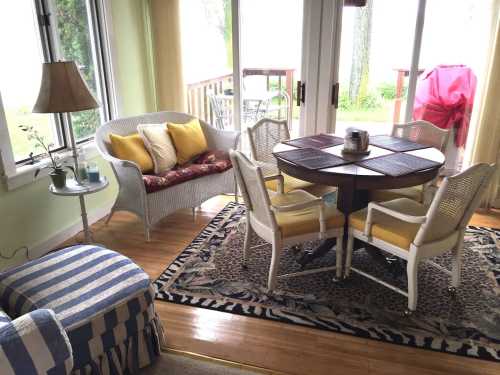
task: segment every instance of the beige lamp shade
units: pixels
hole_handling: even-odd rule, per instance
[[[100,106],[89,90],[78,69],[74,61],[63,61],[61,62],[43,63],[42,78],[39,94],[32,112],[39,113],[51,113],[74,112],[97,108]]]

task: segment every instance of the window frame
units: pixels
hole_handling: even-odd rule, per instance
[[[90,37],[96,70],[97,88],[102,98],[99,117],[101,122],[107,122],[116,116],[116,96],[112,79],[113,75],[113,69],[108,31],[109,26],[107,1],[93,0],[85,0],[89,23]],[[30,158],[16,161],[14,153],[0,91],[0,174],[8,190],[14,189],[25,184],[33,182],[33,171],[46,165],[49,159],[36,157],[36,163],[32,163]],[[43,62],[52,62],[60,60],[58,53],[57,38],[55,34],[57,22],[53,20],[55,12],[52,11],[50,0],[32,0],[36,14],[38,30],[43,52]],[[68,122],[63,114],[53,114],[58,141],[62,146],[54,150],[64,159],[70,159],[71,153],[71,147],[69,143]],[[93,142],[95,133],[83,139],[78,140],[77,145],[83,148],[88,157],[98,156]],[[46,174],[42,171],[41,176]]]
[[[100,112],[99,117],[102,115],[104,123],[108,121],[112,118],[111,100],[110,85],[109,63],[107,51],[109,50],[108,39],[104,33],[104,9],[100,0],[84,0],[86,4],[87,16],[89,22],[89,26],[91,45],[91,53],[95,62],[96,78],[96,84],[101,105],[97,110]],[[38,16],[42,39],[45,37],[42,34],[44,28],[48,54],[45,61],[55,61],[60,60],[61,48],[56,28],[58,21],[53,19],[52,15],[56,13],[53,8],[51,0],[34,0],[39,6],[41,11]],[[57,114],[65,137],[68,138],[68,124],[65,116],[61,114]],[[76,141],[77,145],[84,144],[93,140],[95,132],[90,135]],[[49,20],[48,24],[43,24],[43,17],[48,16]],[[71,149],[68,143],[64,149]]]

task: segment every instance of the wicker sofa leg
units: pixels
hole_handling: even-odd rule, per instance
[[[108,225],[111,220],[112,216],[114,215],[115,211],[114,207],[113,207],[107,217],[105,223],[105,225]]]
[[[238,203],[239,203],[238,191],[238,187],[236,177],[235,175],[234,180],[234,192],[235,202]]]

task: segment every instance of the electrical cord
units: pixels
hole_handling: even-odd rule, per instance
[[[20,251],[25,250],[26,252],[26,256],[25,254],[26,259],[31,260],[32,260],[30,256],[29,255],[29,248],[26,246],[22,246],[13,251],[13,253],[9,256],[7,256],[3,254],[0,252],[0,259],[9,260],[13,259]]]

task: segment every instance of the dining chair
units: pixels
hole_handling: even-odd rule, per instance
[[[261,238],[272,245],[272,253],[267,286],[271,293],[274,289],[278,278],[287,278],[335,270],[337,279],[342,277],[342,248],[344,217],[335,207],[326,205],[324,201],[303,190],[295,190],[286,194],[283,190],[283,176],[279,174],[264,177],[262,168],[252,163],[245,155],[238,151],[231,150],[230,155],[237,181],[246,206],[246,228],[242,262],[245,267],[251,248],[250,244],[252,235],[254,232]],[[281,255],[284,247],[308,241],[329,238],[336,238],[336,265],[286,274],[278,276],[278,269]],[[267,191],[264,181],[278,180],[278,192]]]
[[[402,198],[380,203],[370,202],[367,208],[352,213],[347,220],[349,224],[345,276],[349,276],[351,270],[383,285],[407,297],[408,303],[407,315],[416,310],[417,304],[417,274],[419,263],[425,261],[429,263],[437,269],[451,276],[450,292],[455,293],[460,283],[462,252],[465,230],[472,215],[479,205],[481,197],[491,180],[495,170],[495,165],[478,164],[454,176],[445,178],[440,186],[432,203],[428,206],[407,198]],[[351,265],[354,239],[356,238],[407,261],[408,290],[405,291]],[[433,262],[428,259],[452,250],[452,271]]]
[[[301,180],[283,173],[278,168],[276,159],[273,155],[273,149],[277,144],[290,139],[290,134],[287,121],[264,118],[255,123],[254,125],[248,128],[248,136],[253,162],[261,168],[265,176],[271,175],[282,174],[284,181],[284,192],[289,192],[298,189],[303,189],[317,196],[321,196],[329,192],[333,191],[333,188],[315,184]],[[273,191],[277,191],[278,185],[276,180],[271,180],[266,182],[266,187]]]
[[[427,121],[421,120],[416,121],[403,124],[394,124],[392,130],[392,136],[409,140],[414,142],[431,146],[438,149],[445,154],[450,134],[449,130],[440,128]],[[371,199],[375,201],[386,201],[399,198],[409,198],[422,203],[430,203],[437,190],[437,178],[424,184],[400,189],[388,189],[376,190],[371,193]]]

